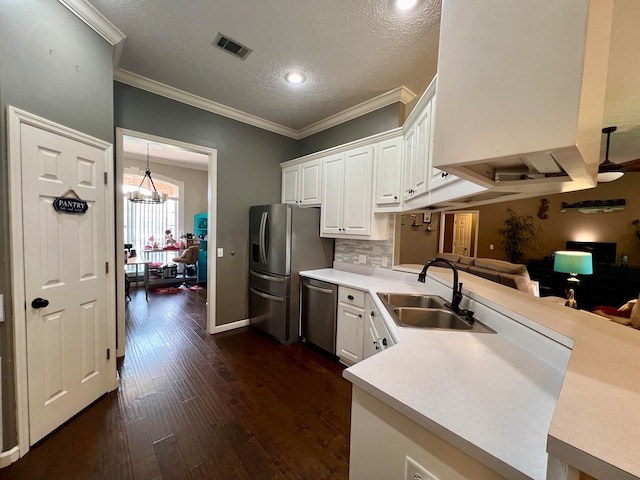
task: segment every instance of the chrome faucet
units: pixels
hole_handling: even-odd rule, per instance
[[[437,266],[447,266],[453,270],[453,281],[452,290],[453,290],[451,303],[446,306],[452,310],[452,311],[458,314],[464,314],[466,317],[470,313],[472,318],[473,313],[465,310],[461,310],[459,306],[463,297],[462,292],[462,282],[458,283],[458,271],[455,265],[450,261],[444,258],[436,257],[427,262],[418,277],[418,281],[424,283],[426,279],[426,273],[430,266],[434,265]]]

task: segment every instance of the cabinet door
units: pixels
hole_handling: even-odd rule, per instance
[[[322,164],[321,160],[314,160],[300,165],[300,178],[299,199],[299,204],[303,206],[321,206],[322,168]]]
[[[407,200],[412,196],[414,180],[413,179],[413,165],[415,161],[416,137],[415,133],[416,131],[416,126],[414,125],[406,131],[404,138],[404,155],[403,196],[403,200]]]
[[[344,180],[344,154],[338,154],[324,159],[323,166],[322,199],[321,218],[321,235],[325,235],[330,236],[342,233],[343,188]]]
[[[282,168],[282,188],[281,199],[282,203],[298,204],[299,174],[299,165]]]
[[[401,200],[402,182],[402,138],[398,138],[382,142],[375,146],[375,201],[376,205],[395,205],[399,204]]]
[[[431,103],[429,103],[417,120],[415,130],[415,155],[411,165],[412,197],[418,196],[427,192],[429,168],[430,164],[432,116]]]
[[[380,338],[373,320],[373,317],[370,315],[366,315],[366,319],[364,331],[363,354],[363,359],[369,358],[371,356],[375,354],[380,350],[379,343]]]
[[[362,360],[363,352],[364,316],[364,310],[339,303],[338,309],[336,344],[336,350],[337,354],[345,363],[354,364]]]
[[[372,200],[372,171],[373,147],[369,146],[346,152],[345,157],[343,221],[343,233],[353,235],[369,235],[371,230]]]

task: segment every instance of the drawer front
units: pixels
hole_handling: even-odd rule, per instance
[[[344,303],[342,304],[350,305],[364,309],[365,305],[365,293],[361,291],[345,287],[339,287],[339,302]]]

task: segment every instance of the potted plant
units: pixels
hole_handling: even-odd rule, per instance
[[[508,215],[504,222],[503,227],[499,229],[499,241],[510,262],[516,263],[520,262],[530,241],[535,238],[536,228],[533,222],[533,217],[529,215],[517,215],[514,210],[508,207],[507,212]]]

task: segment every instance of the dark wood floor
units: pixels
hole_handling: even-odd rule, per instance
[[[167,295],[152,294],[147,305],[143,292],[134,290],[128,308],[126,355],[120,369],[120,389],[106,395],[35,446],[18,462],[0,471],[0,479],[106,479],[164,480],[205,479],[347,479],[350,402],[350,384],[341,378],[342,366],[301,344],[282,346],[248,328],[211,336],[207,334],[204,304],[207,291],[188,291]]]

